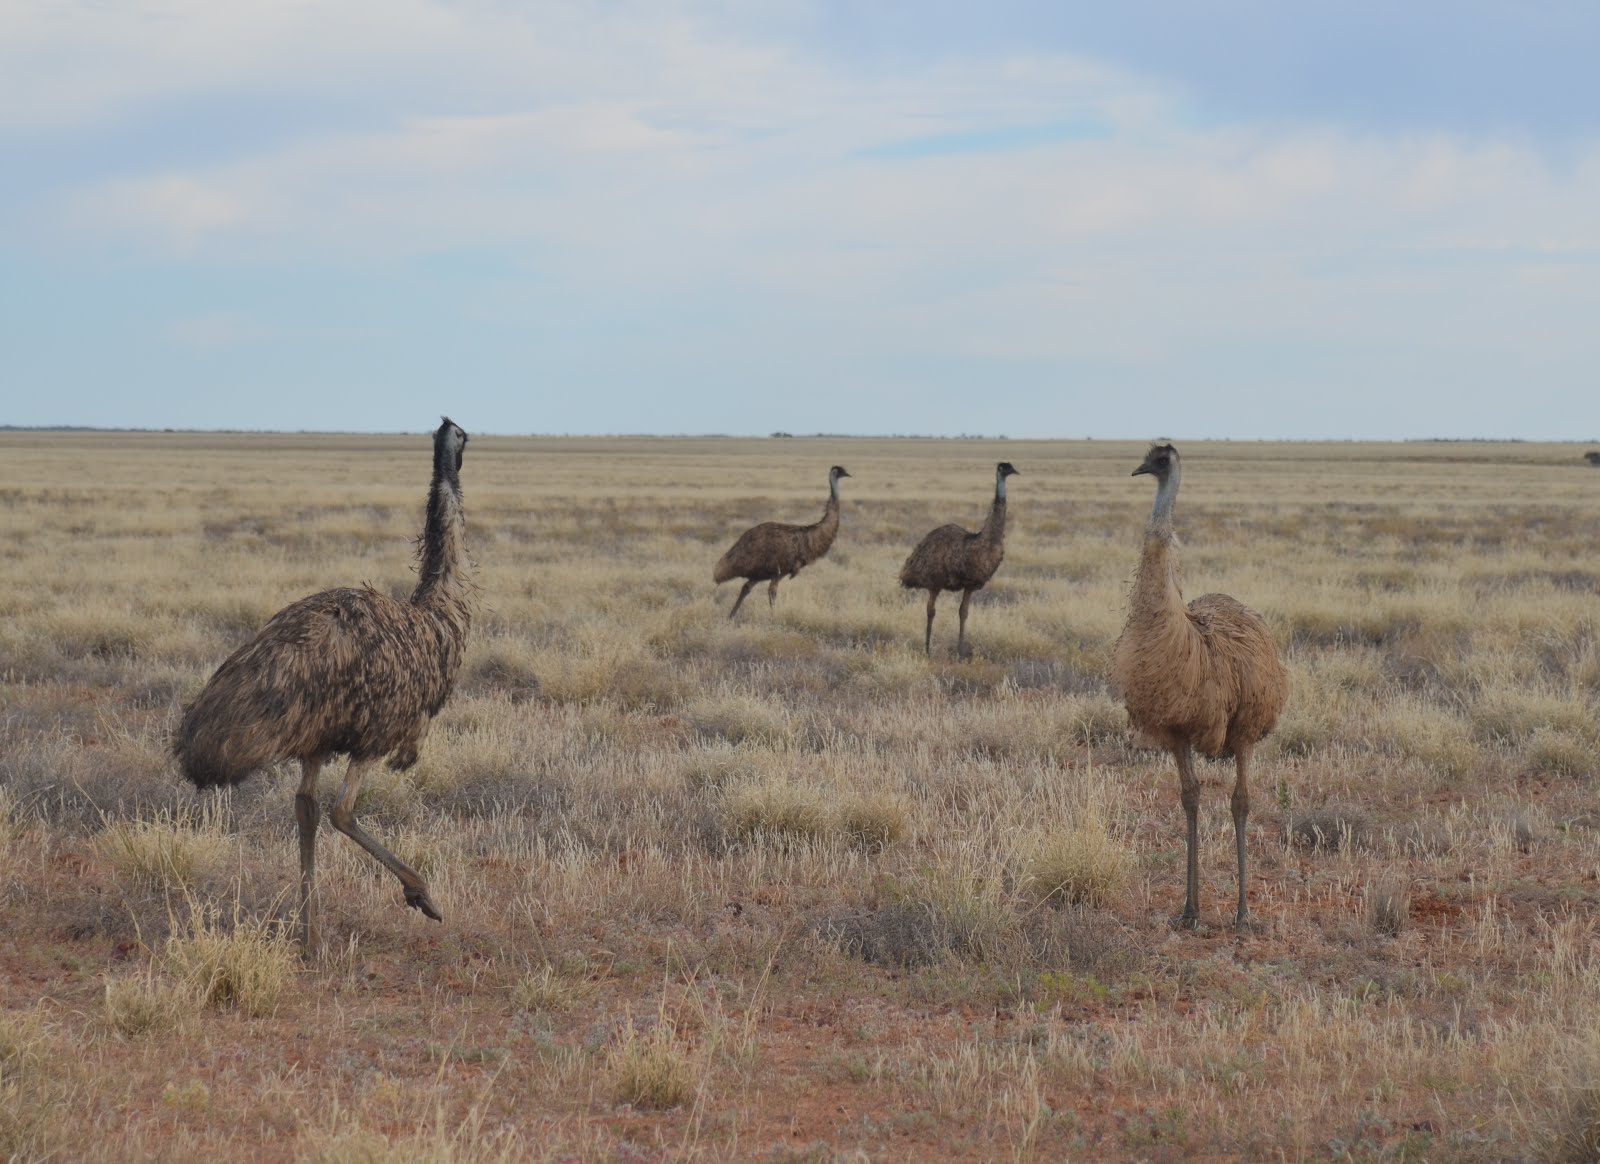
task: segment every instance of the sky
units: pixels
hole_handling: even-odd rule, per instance
[[[443,413],[480,433],[978,433],[1030,437],[1597,439],[1600,425],[1600,6],[1576,0],[1171,0],[1112,4],[1050,0],[708,0],[701,2],[430,0],[0,0],[0,425],[424,431]]]

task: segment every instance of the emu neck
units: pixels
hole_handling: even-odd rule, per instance
[[[1185,614],[1177,556],[1178,545],[1168,520],[1163,531],[1153,517],[1146,537],[1131,595],[1129,618],[1129,627],[1148,627],[1171,615],[1183,620]]]
[[[840,504],[837,496],[830,496],[821,519],[813,528],[824,534],[830,542],[839,528],[840,516]]]
[[[428,499],[427,514],[419,554],[419,578],[411,599],[415,606],[433,605],[441,601],[464,602],[466,589],[465,516],[458,477],[452,464],[440,464],[443,450],[437,457]]]
[[[1147,536],[1159,536],[1168,541],[1172,541],[1175,537],[1172,514],[1181,479],[1181,469],[1175,465],[1166,476],[1160,479],[1150,519],[1147,528]]]
[[[830,504],[836,508],[839,500],[838,487],[838,478],[830,474],[829,485]]]
[[[979,533],[979,537],[994,543],[1003,542],[1006,525],[1006,499],[1004,493],[1004,479],[1001,478],[990,512]]]

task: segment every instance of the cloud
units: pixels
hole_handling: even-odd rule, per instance
[[[445,6],[419,2],[220,5],[13,7],[0,16],[0,146],[33,139],[150,142],[112,167],[19,181],[0,246],[59,253],[109,252],[205,271],[334,270],[374,286],[443,255],[495,256],[501,273],[469,296],[471,312],[514,322],[552,314],[577,335],[626,334],[637,356],[574,353],[570,366],[619,380],[661,374],[693,381],[696,362],[723,361],[729,382],[770,377],[771,364],[890,400],[945,377],[1026,372],[1031,382],[1134,386],[1202,381],[1258,400],[1286,382],[1320,394],[1426,374],[1484,384],[1524,373],[1536,348],[1542,375],[1593,361],[1586,317],[1600,296],[1600,149],[1579,141],[1555,155],[1524,136],[1205,116],[1167,80],[1046,48],[880,60],[840,55],[702,5]],[[271,336],[287,344],[310,333],[250,313],[180,311],[167,338],[189,349],[219,351]],[[341,111],[336,118],[299,117],[258,138],[228,119],[238,94]],[[175,108],[188,128],[209,107],[223,120],[175,151]]]

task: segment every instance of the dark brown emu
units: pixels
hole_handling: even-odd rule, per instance
[[[937,598],[943,590],[964,592],[959,612],[958,656],[966,656],[965,631],[971,597],[991,579],[1003,559],[1006,516],[1006,477],[1020,473],[1008,461],[997,464],[995,495],[989,515],[981,529],[975,534],[954,523],[942,526],[927,534],[908,557],[900,572],[900,584],[905,589],[928,589],[925,651],[931,656],[931,638]]]
[[[837,535],[840,518],[838,480],[852,475],[836,464],[829,471],[829,496],[822,518],[814,524],[802,526],[773,522],[762,523],[746,531],[715,565],[713,579],[718,586],[734,577],[746,579],[728,617],[732,619],[753,587],[763,581],[769,581],[769,607],[774,606],[779,581],[786,577],[793,578],[801,569],[826,555]]]
[[[468,559],[464,546],[465,519],[459,476],[467,434],[446,417],[433,436],[433,470],[423,534],[419,541],[419,578],[409,601],[400,601],[369,588],[336,588],[301,599],[275,614],[254,638],[226,659],[184,713],[172,746],[184,775],[199,788],[237,784],[259,768],[287,759],[297,760],[302,774],[294,804],[300,843],[300,922],[305,951],[315,950],[314,881],[315,838],[320,816],[317,789],[319,771],[332,756],[349,756],[342,792],[331,808],[331,822],[401,880],[406,904],[435,920],[442,920],[423,879],[358,825],[353,811],[366,773],[383,756],[395,771],[413,766],[429,724],[448,698],[461,661],[470,621]]]

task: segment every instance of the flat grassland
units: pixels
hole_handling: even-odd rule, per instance
[[[296,872],[291,769],[264,772],[227,794],[199,796],[178,778],[164,743],[180,710],[221,659],[289,600],[339,584],[407,594],[430,459],[426,437],[0,433],[0,1158],[387,1161],[750,1159],[1592,1159],[1600,1142],[1600,717],[1600,477],[1575,445],[1187,444],[1178,518],[1189,595],[1222,589],[1263,612],[1293,673],[1290,706],[1256,765],[1250,848],[1254,933],[1232,931],[1231,764],[1203,765],[1201,929],[1171,928],[1182,897],[1182,817],[1170,758],[1136,748],[1104,680],[1153,489],[1128,477],[1144,448],[1107,442],[473,438],[462,474],[481,601],[464,670],[413,771],[375,774],[361,808],[369,827],[429,875],[444,925],[403,907],[397,883],[343,837],[324,831],[319,872],[326,950],[306,967],[289,941]],[[970,660],[953,659],[956,600],[944,598],[930,662],[921,652],[923,596],[895,585],[903,556],[935,524],[983,521],[998,459],[1015,462],[1006,563],[972,608]],[[830,556],[726,621],[736,586],[711,587],[711,564],[754,521],[817,519],[831,463],[848,467],[842,530]]]

